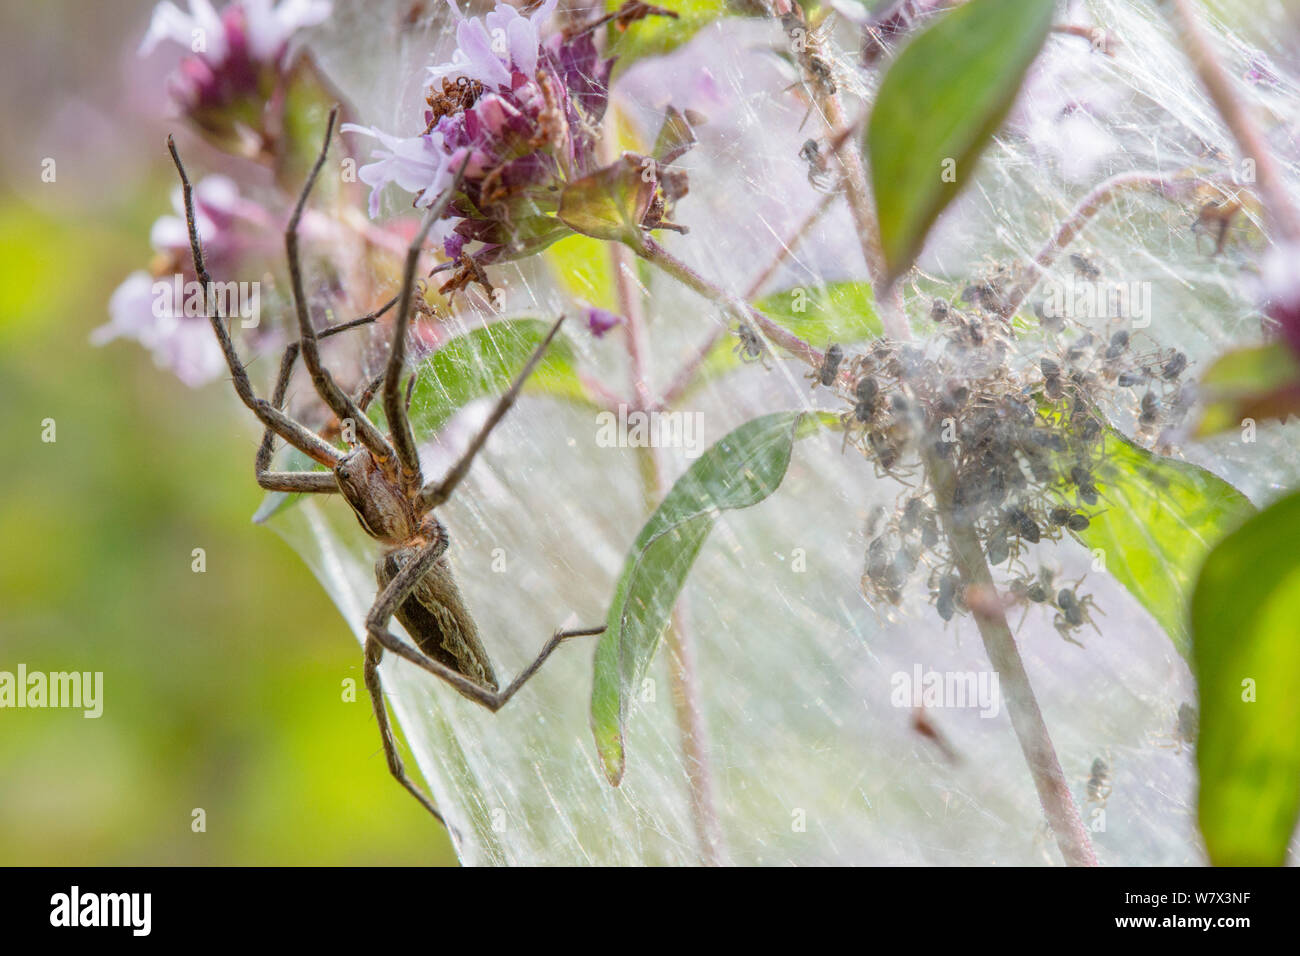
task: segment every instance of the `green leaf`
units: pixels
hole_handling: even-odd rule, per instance
[[[809,287],[796,287],[771,294],[755,301],[755,307],[813,346],[823,348],[832,343],[844,345],[879,337],[882,333],[882,326],[875,308],[875,300],[870,283],[844,281]],[[734,352],[735,338],[725,335],[708,355],[690,391],[705,382],[738,367],[742,362]]]
[[[550,329],[551,323],[532,319],[517,319],[493,323],[473,330],[449,340],[418,368],[413,389],[410,416],[412,427],[417,437],[436,434],[457,411],[472,400],[504,392]],[[585,403],[588,398],[577,374],[576,360],[571,343],[561,334],[556,337],[541,362],[525,384],[524,392],[538,393]]]
[[[721,511],[752,506],[768,497],[783,482],[794,441],[826,425],[836,424],[837,417],[827,413],[782,412],[760,417],[737,428],[707,450],[676,483],[638,535],[626,561],[607,617],[607,628],[596,650],[591,711],[592,730],[607,778],[615,786],[621,781],[625,765],[624,733],[629,695],[640,683],[655,654],[687,574]]]
[[[1283,343],[1277,342],[1264,345],[1237,349],[1224,354],[1206,371],[1199,384],[1204,394],[1202,415],[1194,431],[1196,437],[1204,437],[1242,426],[1244,420],[1284,419],[1289,415],[1300,414],[1300,362],[1293,350]]]
[[[1196,749],[1199,774],[1199,822],[1213,865],[1283,865],[1300,809],[1300,607],[1300,494],[1291,494],[1248,520],[1210,553],[1199,576],[1192,599],[1192,662],[1197,677],[1200,702],[1200,731]]]
[[[609,247],[601,240],[578,234],[572,234],[547,249],[544,255],[556,279],[572,297],[593,306],[616,312],[619,307]]]
[[[655,178],[643,176],[643,171],[653,161],[629,152],[613,163],[569,184],[561,194],[558,216],[561,221],[575,231],[586,236],[636,245],[641,242],[641,224],[644,220],[656,187]]]
[[[1047,37],[1054,11],[1054,0],[971,0],[939,18],[905,47],[884,76],[867,128],[864,146],[869,154],[882,243],[890,283],[909,268],[921,249],[930,226],[963,186],[972,179],[973,166],[1014,101],[1027,70]]]
[[[1196,573],[1209,550],[1255,510],[1247,498],[1230,484],[1196,465],[1157,455],[1136,445],[1112,428],[1107,428],[1103,455],[1093,469],[1093,478],[1100,496],[1100,513],[1092,515],[1089,527],[1077,535],[1087,549],[1103,551],[1106,570],[1153,615],[1170,637],[1179,653],[1187,657],[1191,646],[1186,612]]]
[[[652,16],[631,24],[621,32],[613,23],[608,28],[606,53],[615,58],[614,77],[637,61],[646,57],[666,54],[689,40],[700,30],[711,23],[733,12],[726,0],[663,0],[652,5],[676,12],[678,17]],[[624,0],[606,0],[605,8],[607,13],[613,13],[623,6]]]

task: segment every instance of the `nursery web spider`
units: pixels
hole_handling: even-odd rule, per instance
[[[433,511],[449,499],[497,424],[502,420],[564,321],[561,316],[500,399],[465,451],[442,480],[424,483],[400,382],[404,366],[419,254],[432,225],[443,213],[459,185],[460,173],[429,211],[407,251],[400,295],[372,314],[317,332],[310,321],[300,265],[297,230],[306,202],[327,156],[338,108],[330,112],[324,142],[284,233],[300,339],[286,347],[271,402],[257,396],[222,319],[209,309],[209,319],[230,370],[236,394],[267,429],[255,458],[256,480],[262,488],[286,492],[340,494],[353,509],[363,529],[385,547],[375,567],[379,591],[366,619],[364,675],[391,774],[440,822],[447,824],[429,797],[407,776],[397,749],[384,703],[378,668],[386,650],[446,681],[464,696],[494,712],[505,705],[565,639],[602,633],[603,627],[555,632],[532,662],[502,690],[447,561],[448,533]],[[319,339],[372,321],[397,304],[391,348],[384,373],[355,401],[342,390],[320,359]],[[340,450],[282,411],[288,386],[299,353],[309,371],[315,391],[342,423],[352,422],[357,440],[347,453]],[[171,136],[167,145],[181,180],[190,244],[196,273],[205,290],[211,288],[196,225],[191,185]],[[269,469],[276,434],[330,471],[326,472],[276,472]],[[389,433],[386,437],[363,412],[375,390],[379,389]],[[390,632],[387,623],[395,616],[415,642],[415,648]]]

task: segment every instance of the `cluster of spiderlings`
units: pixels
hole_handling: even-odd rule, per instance
[[[1105,335],[1064,327],[1018,335],[998,313],[1002,277],[997,274],[970,287],[975,309],[936,299],[931,314],[938,332],[920,344],[900,344],[878,339],[861,354],[845,357],[837,346],[828,351],[827,367],[812,374],[816,381],[834,380],[831,368],[845,368],[836,387],[851,409],[842,415],[845,447],[852,444],[884,475],[908,486],[892,512],[877,513],[869,523],[862,592],[876,608],[901,605],[909,580],[927,571],[930,600],[945,622],[969,608],[941,522],[924,460],[928,456],[950,468],[952,520],[973,529],[1007,603],[1048,608],[1060,636],[1071,642],[1086,625],[1095,627],[1093,599],[1074,586],[1054,585],[1052,572],[1041,566],[1032,573],[1024,559],[1031,546],[1082,534],[1105,508],[1104,484],[1096,474],[1104,462],[1110,430],[1097,401],[1104,392],[1109,404],[1129,398],[1140,438],[1165,425],[1187,360],[1181,352],[1148,347],[1143,334],[1117,330]]]

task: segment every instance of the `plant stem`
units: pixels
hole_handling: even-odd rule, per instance
[[[693,636],[688,628],[680,598],[674,608],[664,639],[668,654],[673,705],[680,736],[682,760],[687,777],[690,810],[703,863],[708,866],[722,866],[728,862],[716,809],[714,781],[708,747],[708,734],[700,707]],[[656,448],[637,448],[647,512],[653,510],[661,500],[666,482],[661,459]]]
[[[835,145],[834,151],[843,166],[845,191],[877,302],[883,328],[888,337],[897,341],[909,340],[911,335],[895,283],[888,288],[884,285],[887,273],[886,261],[879,237],[880,233],[873,198],[868,184],[859,139],[852,134],[855,127],[848,123],[839,93],[824,88],[824,84],[813,82],[812,87],[822,92],[818,104]]]
[[[1041,248],[1025,274],[1008,293],[1001,311],[1004,316],[1011,316],[1020,308],[1026,298],[1060,254],[1101,210],[1121,193],[1129,190],[1150,189],[1171,197],[1193,192],[1198,185],[1213,181],[1203,177],[1170,175],[1152,171],[1132,171],[1115,175],[1094,187],[1059,225],[1054,233]]]
[[[830,206],[836,196],[828,192],[809,215],[786,240],[781,240],[781,246],[768,264],[750,284],[744,295],[746,301],[754,299],[784,262],[792,255],[795,248]],[[709,355],[726,332],[725,327],[717,327],[708,337],[704,344],[680,368],[658,402],[652,407],[665,408],[673,406],[687,390]]]
[[[1261,133],[1233,91],[1230,79],[1211,47],[1195,15],[1185,0],[1172,0],[1174,26],[1195,70],[1236,142],[1243,158],[1254,160],[1258,191],[1273,226],[1281,239],[1300,242],[1300,215],[1292,201],[1283,178]]]
[[[707,732],[701,712],[693,638],[688,628],[679,598],[665,637],[669,657],[671,690],[676,721],[679,729],[682,759],[687,778],[690,810],[703,864],[710,866],[723,865],[727,859],[717,814]],[[627,321],[626,339],[632,388],[637,409],[645,409],[649,406],[648,347],[643,304],[632,273],[633,260],[627,247],[616,243],[609,246],[620,310]],[[666,482],[660,449],[654,447],[637,449],[646,514],[652,513],[662,498]]]
[[[1064,775],[1003,608],[974,528],[956,519],[952,505],[955,487],[955,475],[951,465],[930,452],[924,455],[926,471],[935,494],[937,509],[952,548],[955,564],[967,592],[967,599],[989,658],[999,677],[1003,698],[1044,811],[1066,864],[1073,866],[1097,866],[1097,860]]]
[[[926,467],[963,582],[976,597],[972,609],[989,658],[1004,685],[1007,708],[1043,808],[1065,860],[1069,865],[1097,865],[1096,858],[1067,784],[1013,636],[997,596],[990,571],[973,528],[954,520],[951,506],[954,482],[951,466],[927,454]],[[636,252],[702,295],[746,321],[760,325],[769,339],[816,369],[822,364],[822,354],[770,319],[702,277],[648,239]],[[852,384],[845,369],[838,379],[848,389]]]
[[[884,255],[878,241],[879,227],[866,178],[861,152],[856,141],[850,141],[837,153],[844,170],[843,179],[851,213],[856,227],[870,278],[877,287],[883,282],[886,272]],[[827,93],[819,104],[831,136],[836,137],[849,128],[839,96],[835,93]]]
[[[609,247],[611,263],[620,309],[626,321],[626,339],[632,388],[636,409],[646,409],[650,403],[647,362],[647,345],[644,316],[639,295],[631,272],[633,261],[628,248],[619,243],[610,243]]]
[[[808,344],[741,299],[706,280],[687,265],[670,254],[653,239],[646,237],[634,251],[643,258],[655,265],[687,286],[724,309],[739,321],[756,324],[769,340],[814,367],[819,367],[823,361],[823,353]]]

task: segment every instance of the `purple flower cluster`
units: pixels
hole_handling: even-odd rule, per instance
[[[296,31],[322,22],[332,11],[329,0],[283,0],[277,5],[271,0],[234,0],[219,15],[208,0],[190,0],[187,14],[168,1],[157,4],[139,54],[148,55],[163,41],[171,41],[191,51],[168,80],[171,94],[185,114],[218,145],[232,147],[242,143],[245,152],[260,149],[263,114],[286,67],[290,40]]]
[[[102,345],[119,338],[133,339],[152,352],[158,365],[173,372],[186,384],[195,388],[214,380],[226,371],[225,361],[205,315],[188,314],[176,297],[161,294],[174,286],[177,275],[183,283],[195,281],[181,191],[178,187],[172,197],[175,214],[161,216],[151,229],[151,243],[156,253],[149,269],[132,271],[113,293],[109,302],[110,321],[91,332],[91,344]],[[231,275],[257,251],[248,233],[262,234],[271,225],[259,204],[241,196],[235,183],[225,176],[211,175],[196,183],[194,193],[196,224],[210,268],[218,275]],[[240,228],[251,223],[253,230]]]
[[[557,0],[548,0],[528,17],[503,2],[483,18],[461,18],[457,28],[458,46],[450,62],[429,69],[424,133],[406,139],[350,123],[342,128],[374,136],[382,146],[373,153],[375,161],[361,168],[360,178],[371,187],[370,214],[378,215],[380,192],[391,183],[414,195],[417,208],[430,205],[465,164],[463,182],[446,215],[457,222],[444,240],[445,254],[456,260],[468,242],[482,243],[473,256],[479,264],[527,256],[571,232],[555,215],[564,186],[591,173],[597,167],[596,146],[605,109],[611,61],[599,57],[590,31],[542,40],[542,27],[555,11]]]

